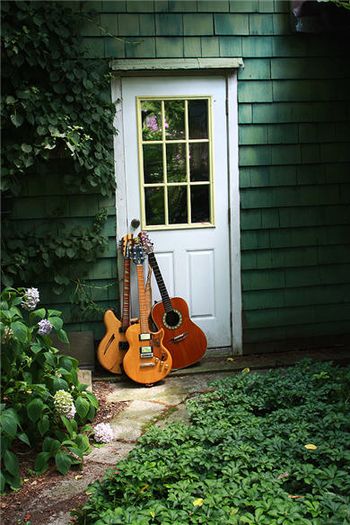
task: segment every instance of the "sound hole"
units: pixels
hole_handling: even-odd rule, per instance
[[[182,317],[180,312],[176,310],[171,310],[173,311],[167,312],[165,313],[163,317],[163,322],[165,326],[169,329],[175,329],[180,325],[182,321]]]

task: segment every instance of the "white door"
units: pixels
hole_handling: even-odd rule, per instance
[[[230,248],[229,241],[226,91],[225,76],[220,76],[196,77],[126,77],[121,80],[122,127],[125,165],[125,204],[127,229],[131,229],[133,219],[140,220],[140,228],[147,230],[154,245],[154,251],[170,297],[177,296],[184,298],[188,303],[192,320],[202,328],[208,338],[208,348],[231,346],[231,329]],[[160,300],[157,284],[152,282],[153,300]]]

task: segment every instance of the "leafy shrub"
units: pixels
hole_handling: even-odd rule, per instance
[[[52,345],[51,332],[55,332],[60,341],[68,342],[67,336],[64,330],[60,311],[36,307],[39,300],[39,295],[36,289],[20,289],[6,288],[1,295],[1,313],[0,328],[2,348],[2,391],[0,421],[2,439],[1,452],[2,471],[1,476],[1,492],[7,487],[15,489],[20,487],[20,464],[18,458],[18,451],[23,445],[36,450],[35,470],[40,474],[47,469],[50,461],[54,460],[57,470],[64,474],[74,465],[82,463],[83,454],[89,450],[89,439],[83,431],[89,429],[83,426],[94,418],[98,403],[95,396],[86,390],[86,386],[79,383],[77,375],[77,360],[59,353]]]
[[[137,447],[99,482],[90,486],[90,499],[75,515],[80,525],[150,524],[177,525],[195,524],[216,525],[220,524],[280,525],[345,525],[350,523],[350,438],[350,408],[349,403],[350,369],[333,367],[330,363],[315,363],[304,361],[291,369],[271,371],[263,374],[240,373],[217,383],[215,391],[192,399],[187,405],[191,418],[191,425],[173,424],[162,430],[154,426],[141,438]]]

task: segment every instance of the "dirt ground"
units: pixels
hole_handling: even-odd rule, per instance
[[[44,491],[54,490],[57,483],[62,479],[62,475],[52,467],[47,472],[40,476],[36,476],[33,472],[34,456],[32,452],[28,452],[23,449],[20,453],[22,466],[21,470],[22,478],[24,481],[21,489],[15,492],[7,493],[1,497],[0,510],[0,520],[2,525],[26,525],[28,521],[32,525],[42,525],[47,523],[47,513],[44,502],[35,512],[26,512],[27,509],[39,490]],[[93,384],[93,392],[98,399],[100,405],[92,425],[94,425],[100,422],[107,422],[117,414],[122,411],[125,405],[124,401],[106,403],[106,397],[114,389],[113,384],[103,381],[95,381]],[[83,471],[80,467],[70,471],[65,477],[72,480],[78,480],[84,476],[88,475],[85,469],[93,469],[97,467],[91,463],[83,466]],[[87,497],[84,493],[78,495],[70,500],[71,507],[77,507],[83,504]],[[57,502],[57,512],[66,510],[67,501]]]

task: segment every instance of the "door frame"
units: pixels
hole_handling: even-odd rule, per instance
[[[210,65],[209,60],[203,64],[199,64],[195,70],[186,67],[186,60],[166,60],[163,68],[158,64],[157,70],[150,63],[155,61],[145,59],[144,61],[138,61],[138,67],[135,71],[135,62],[117,60],[118,64],[112,66],[115,70],[111,84],[112,101],[116,109],[114,121],[114,126],[117,132],[114,136],[114,162],[116,186],[116,232],[117,240],[123,236],[129,229],[127,220],[128,216],[126,193],[125,146],[123,132],[124,119],[122,97],[122,81],[124,76],[168,76],[172,74],[178,77],[197,74],[201,76],[208,76],[216,73],[225,76],[226,84],[227,143],[228,164],[228,219],[229,237],[231,300],[231,327],[232,355],[242,355],[242,309],[241,276],[240,223],[239,163],[238,152],[238,110],[237,87],[237,68],[242,65],[241,59],[232,59],[229,65],[227,59],[216,59]],[[118,257],[118,276],[120,284],[122,279],[121,258]],[[120,61],[124,66],[124,70],[120,65]],[[192,62],[193,69],[193,59],[187,59]]]

